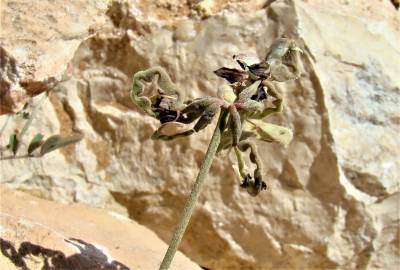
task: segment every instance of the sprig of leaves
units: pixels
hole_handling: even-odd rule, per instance
[[[10,141],[8,147],[13,153],[13,155],[9,156],[0,157],[0,160],[5,160],[27,158],[35,158],[42,157],[46,154],[63,147],[79,142],[84,136],[79,135],[65,136],[55,135],[51,136],[45,140],[43,140],[43,135],[39,133],[35,135],[29,144],[27,149],[27,153],[23,155],[16,155],[18,150],[19,142],[16,135],[12,134],[10,137]],[[40,152],[36,150],[40,148]]]
[[[80,135],[72,135],[68,136],[54,135],[44,139],[44,135],[40,133],[36,134],[30,141],[26,150],[25,154],[16,155],[20,150],[20,146],[23,145],[24,136],[31,125],[35,116],[36,116],[39,109],[44,103],[48,96],[48,92],[46,92],[40,100],[32,107],[31,112],[26,111],[28,106],[24,106],[24,110],[15,114],[20,115],[23,119],[27,119],[21,131],[16,130],[9,136],[8,145],[5,147],[1,147],[1,149],[5,149],[11,151],[12,155],[6,156],[0,156],[0,160],[5,160],[27,158],[34,158],[41,157],[53,151],[66,146],[79,142],[83,137]],[[12,120],[12,115],[7,117],[7,118],[5,123],[1,129],[1,136],[5,128],[11,118]]]

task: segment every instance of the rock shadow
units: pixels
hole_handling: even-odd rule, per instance
[[[118,270],[131,270],[127,266],[117,261],[111,259],[101,250],[95,246],[82,240],[73,238],[67,239],[65,241],[79,249],[80,252],[67,257],[62,251],[46,248],[26,241],[21,243],[17,250],[11,242],[0,238],[0,250],[3,255],[11,260],[14,265],[19,268],[25,270],[31,270],[28,266],[27,260],[31,259],[32,257],[39,258],[43,261],[41,270],[91,270],[97,269]]]

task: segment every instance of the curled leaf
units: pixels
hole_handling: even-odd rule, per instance
[[[260,120],[253,119],[248,121],[249,125],[246,126],[247,130],[255,132],[257,134],[257,138],[269,142],[277,142],[281,144],[286,147],[287,147],[293,137],[293,132],[289,129],[281,126],[268,123],[264,122]]]
[[[34,150],[35,150],[42,145],[43,134],[37,133],[31,141],[28,147],[28,155],[31,155]]]
[[[42,144],[40,152],[40,156],[42,156],[50,152],[62,147],[75,143],[79,141],[83,138],[81,135],[75,135],[67,137],[63,137],[59,135],[55,135],[50,137]]]
[[[161,116],[164,123],[171,119],[171,112],[180,108],[181,104],[180,93],[165,70],[160,67],[156,67],[137,72],[133,78],[133,83],[131,93],[131,100],[149,115],[160,120]],[[150,98],[146,96],[142,95],[144,86],[142,82],[151,82],[157,76],[157,83],[160,89],[159,94]],[[166,103],[164,101],[168,100],[168,108],[165,107]]]

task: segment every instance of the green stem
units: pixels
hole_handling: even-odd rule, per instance
[[[171,263],[181,241],[187,226],[190,220],[193,211],[201,190],[202,186],[211,166],[213,160],[217,151],[221,138],[221,134],[225,126],[227,112],[226,110],[222,110],[216,127],[214,131],[213,135],[210,141],[207,151],[193,187],[189,197],[187,200],[181,215],[181,217],[167,251],[161,264],[159,270],[168,270]]]

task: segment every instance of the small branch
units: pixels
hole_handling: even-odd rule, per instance
[[[0,138],[5,129],[11,117],[11,115],[7,115],[6,117],[7,117],[1,129],[0,130]]]
[[[19,159],[30,158],[37,158],[38,156],[29,155],[25,155],[17,156],[12,155],[10,156],[0,157],[0,161],[5,160]]]
[[[191,217],[193,211],[201,190],[202,186],[210,168],[213,160],[217,151],[221,138],[221,134],[225,126],[226,122],[227,110],[222,109],[218,122],[213,135],[211,139],[204,159],[189,197],[186,202],[178,225],[175,231],[167,251],[161,264],[159,270],[165,270],[169,269],[169,267],[177,250]]]
[[[39,108],[43,105],[49,94],[49,92],[45,92],[45,94],[41,98],[35,106],[34,104],[31,114],[28,119],[19,135],[19,141],[22,141],[22,139],[32,122],[37,113]]]

